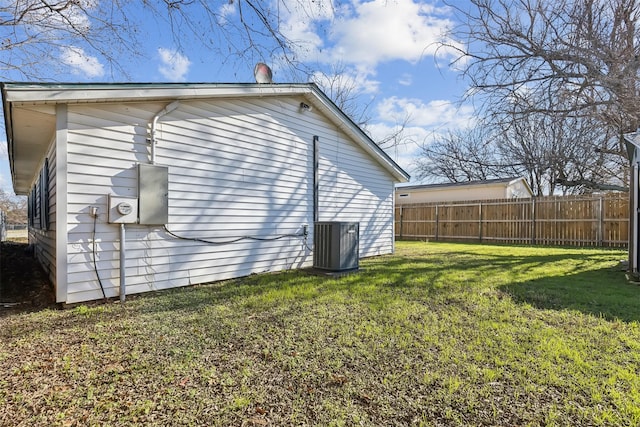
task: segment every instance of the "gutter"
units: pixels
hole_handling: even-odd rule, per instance
[[[8,157],[9,161],[12,184],[15,183],[14,166],[14,159],[13,150],[14,146],[13,139],[13,132],[12,121],[11,104],[8,99],[7,88],[5,83],[0,83],[0,90],[2,95],[3,111],[5,126],[5,132],[6,136]]]

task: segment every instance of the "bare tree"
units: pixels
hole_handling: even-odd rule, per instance
[[[492,115],[501,119],[493,121],[497,136],[496,151],[504,163],[516,165],[522,175],[528,176],[529,182],[535,194],[553,194],[557,191],[564,193],[583,193],[598,190],[626,190],[624,175],[619,175],[626,165],[622,160],[618,153],[601,149],[617,139],[598,119],[570,111],[549,113],[542,108],[547,102],[553,102],[555,107],[561,105],[561,101],[557,99],[540,98],[530,93],[523,92],[513,97],[509,105],[494,106],[496,110]]]
[[[20,224],[25,224],[27,220],[27,198],[13,195],[0,188],[0,211],[5,212],[7,223]]]
[[[0,27],[2,34],[0,45],[0,77],[5,77],[10,72],[18,73],[26,78],[41,80],[55,74],[43,75],[41,69],[70,61],[88,60],[92,56],[107,63],[114,72],[127,74],[122,59],[140,56],[141,23],[151,21],[156,22],[159,33],[171,34],[177,47],[197,42],[218,56],[220,62],[233,57],[252,63],[259,59],[277,58],[293,67],[298,65],[297,53],[305,41],[289,39],[283,24],[295,7],[298,20],[314,16],[319,10],[332,8],[332,3],[324,0],[309,2],[302,0],[293,3],[280,1],[273,2],[261,0],[233,0],[221,3],[202,0],[169,0],[136,2],[129,0],[97,1],[92,0],[17,0],[8,2],[0,2]]]
[[[463,182],[498,178],[505,173],[511,166],[502,164],[495,151],[495,147],[492,143],[492,136],[486,127],[478,126],[470,129],[450,131],[446,134],[437,137],[431,142],[422,146],[421,155],[417,161],[417,170],[420,178],[431,180],[443,179],[452,182]]]
[[[376,144],[383,149],[397,148],[404,145],[412,145],[417,144],[416,139],[409,131],[411,116],[407,114],[399,120],[397,120],[390,132],[389,132],[380,139],[376,141]],[[368,132],[368,128],[367,123],[363,123],[364,132]]]
[[[330,72],[326,72],[316,71],[309,76],[309,80],[315,82],[334,103],[357,124],[363,127],[370,122],[371,118],[369,114],[369,110],[373,97],[363,101],[366,96],[366,90],[362,86],[358,78],[357,72],[348,68],[344,63],[338,63],[331,66]]]
[[[583,117],[599,121],[605,137],[591,155],[606,153],[622,158],[626,155],[622,135],[637,129],[640,119],[640,98],[638,90],[638,73],[640,48],[637,43],[640,35],[637,26],[640,7],[635,0],[470,0],[470,5],[454,6],[462,24],[455,31],[455,37],[466,42],[457,62],[472,85],[470,93],[483,100],[486,114],[495,121],[514,116],[505,116],[498,106],[510,107],[513,98],[525,93],[534,93],[536,99],[545,99],[544,103],[532,104],[517,113],[525,122],[527,114],[540,113],[552,115]],[[584,187],[591,178],[583,179],[564,179],[564,186],[574,184]],[[618,136],[612,141],[609,137],[612,133]],[[594,175],[593,179],[607,178]],[[613,162],[624,166],[623,161]]]
[[[0,3],[0,26],[3,34],[0,46],[0,73],[16,72],[26,78],[41,80],[43,76],[42,69],[64,62],[65,58],[76,55],[80,61],[88,54],[95,55],[106,61],[113,66],[122,69],[118,59],[124,50],[131,54],[135,54],[136,34],[134,23],[129,21],[126,15],[126,8],[120,8],[118,3],[98,2],[87,0],[65,0],[55,1],[33,0],[18,0]]]
[[[421,177],[437,178],[453,182],[522,176],[526,178],[535,195],[554,194],[559,191],[566,194],[587,193],[596,190],[625,190],[625,177],[618,174],[624,165],[619,163],[620,157],[600,148],[606,146],[607,141],[616,141],[603,130],[599,121],[578,115],[530,111],[545,104],[545,99],[533,98],[522,93],[517,97],[513,97],[507,106],[496,106],[491,115],[492,120],[468,130],[452,132],[437,139],[423,148],[422,157],[418,164]]]
[[[140,28],[143,20],[156,22],[159,31],[170,35],[179,49],[196,41],[216,55],[216,62],[239,61],[246,65],[259,61],[276,62],[283,76],[288,73],[291,81],[302,81],[311,77],[327,94],[355,123],[364,128],[370,123],[369,107],[373,101],[356,70],[350,70],[343,64],[338,64],[328,73],[315,72],[301,62],[299,54],[304,51],[307,41],[289,38],[287,26],[294,20],[313,20],[316,26],[325,24],[333,14],[333,2],[326,0],[296,0],[292,2],[280,0],[231,0],[223,2],[211,2],[207,0],[169,0],[136,2],[129,0],[100,1],[92,0],[16,0],[9,2],[0,2],[0,25],[3,35],[0,41],[0,78],[17,75],[38,81],[51,79],[65,66],[95,61],[96,68],[105,62],[113,74],[127,76],[126,64],[131,58],[142,57]],[[388,147],[402,142],[406,120],[380,142],[381,146]],[[53,69],[54,73],[43,73],[43,69]]]

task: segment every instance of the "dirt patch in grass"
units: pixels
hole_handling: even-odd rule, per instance
[[[27,244],[13,241],[0,242],[0,316],[9,312],[40,309],[53,306],[55,302],[55,295],[53,287],[40,265],[29,251]]]

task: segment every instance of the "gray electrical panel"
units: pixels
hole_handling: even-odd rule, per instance
[[[314,225],[314,245],[313,262],[315,268],[333,271],[337,271],[354,270],[359,268],[359,222],[316,222]]]
[[[139,206],[139,223],[145,225],[163,225],[168,223],[168,167],[159,165],[147,164],[138,164]]]

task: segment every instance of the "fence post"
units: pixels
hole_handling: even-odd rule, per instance
[[[598,200],[598,223],[597,236],[598,246],[603,247],[604,237],[603,235],[604,231],[604,213],[603,211],[604,207],[603,198],[601,195]]]
[[[403,237],[403,205],[400,205],[399,208],[400,209],[399,216],[400,223],[399,226],[399,231],[400,239],[404,238]]]
[[[438,206],[436,203],[435,208],[435,241],[438,241],[439,231],[439,215]]]
[[[482,213],[483,215],[482,208],[482,203],[480,202],[478,206],[479,206],[479,241],[481,244],[483,239],[482,230]]]
[[[531,244],[534,245],[536,244],[536,201],[535,197],[532,198],[531,207]]]

